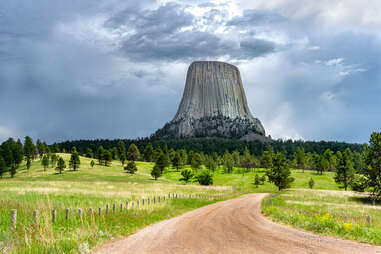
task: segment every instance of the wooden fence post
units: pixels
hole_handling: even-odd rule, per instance
[[[52,223],[55,223],[56,221],[56,211],[54,208],[52,211]]]
[[[116,213],[116,204],[114,202],[113,207],[113,213]]]
[[[11,212],[11,223],[12,227],[16,228],[14,227],[16,227],[17,219],[17,211],[16,209],[12,209]]]
[[[120,207],[120,212],[124,211],[123,210],[123,204],[121,202]]]
[[[94,208],[89,208],[89,212],[91,217],[93,217],[94,214],[93,209]]]
[[[78,211],[79,218],[82,219],[82,208],[79,208]]]
[[[65,212],[65,216],[66,220],[69,220],[69,216],[70,210],[69,208],[66,208]]]
[[[156,204],[156,197],[154,195],[153,199],[153,203]]]
[[[135,201],[137,202],[137,207],[139,207],[139,200]]]
[[[366,218],[366,219],[368,226],[371,226],[371,217],[368,215]]]
[[[100,207],[99,206],[98,211],[99,216],[101,216],[102,212],[102,208]]]
[[[168,199],[170,199],[170,193],[168,193]]]
[[[142,202],[142,206],[144,206],[145,201],[143,197]]]
[[[160,204],[160,196],[158,196],[158,201]]]
[[[109,204],[106,204],[106,209],[105,214],[108,214],[109,208]]]
[[[33,213],[34,222],[37,223],[38,223],[38,210],[34,210]]]

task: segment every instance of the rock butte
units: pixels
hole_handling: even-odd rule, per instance
[[[192,63],[188,69],[185,87],[182,99],[177,112],[173,120],[157,131],[154,136],[162,138],[214,137],[231,137],[249,140],[257,140],[266,141],[265,131],[259,119],[253,117],[248,107],[245,93],[243,87],[240,73],[237,67],[227,63],[214,61],[198,61]]]

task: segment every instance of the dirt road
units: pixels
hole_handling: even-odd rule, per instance
[[[192,211],[178,217],[152,225],[122,240],[103,245],[96,253],[101,254],[138,254],[142,253],[157,254],[193,253],[202,254],[225,254],[245,253],[256,254],[269,253],[273,254],[288,253],[293,254],[304,253],[329,253],[340,254],[344,253],[357,254],[369,254],[376,253],[381,254],[381,247],[364,244],[322,236],[297,230],[271,222],[260,213],[260,203],[266,194],[249,194],[236,199],[221,202]]]

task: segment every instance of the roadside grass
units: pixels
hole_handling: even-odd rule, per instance
[[[316,233],[364,242],[374,244],[381,244],[381,204],[371,205],[366,195],[358,193],[346,191],[312,190],[308,189],[289,189],[282,192],[273,198],[271,203],[268,196],[262,203],[262,210],[263,214],[269,217],[274,221]],[[368,224],[367,216],[370,216],[370,224]]]
[[[214,174],[214,184],[210,186],[200,186],[197,182],[186,183],[180,181],[181,173],[172,168],[167,170],[157,181],[153,180],[150,173],[154,163],[136,162],[138,170],[134,175],[127,174],[119,161],[113,161],[110,167],[95,164],[93,168],[89,165],[92,159],[81,157],[81,165],[78,171],[65,170],[64,174],[58,174],[53,168],[49,168],[45,171],[41,165],[39,160],[33,161],[30,170],[26,169],[25,163],[20,166],[14,179],[6,175],[0,181],[0,253],[86,253],[100,244],[111,239],[128,235],[145,226],[224,199],[247,193],[258,192],[275,192],[277,187],[267,182],[257,187],[253,185],[255,173],[261,176],[265,174],[266,169],[257,169],[243,174],[242,169],[236,168],[232,174],[224,174],[222,168],[218,169]],[[310,171],[293,170],[292,173],[296,180],[293,184],[293,188],[302,188],[308,185],[308,181],[312,177],[315,181],[315,187],[321,189],[338,189],[332,178],[332,173],[326,173],[322,176]],[[205,198],[182,198],[174,199],[137,209],[136,202],[138,200],[167,195],[170,193],[177,193],[183,195],[200,195]],[[17,227],[12,229],[10,219],[10,209],[17,209]],[[136,204],[133,208],[119,212],[119,205],[127,202]],[[39,223],[35,222],[33,218],[33,210],[39,210]],[[51,212],[54,208],[57,212],[57,221],[53,225]],[[70,218],[67,222],[64,217],[66,208],[70,208]],[[63,157],[68,165],[70,154],[58,154]],[[107,204],[111,205],[109,215],[103,214]],[[78,208],[83,208],[83,216],[81,220],[78,215]],[[112,204],[117,204],[117,212],[112,214]],[[99,206],[102,208],[102,216],[97,215]],[[91,207],[96,215],[90,216],[89,211]]]

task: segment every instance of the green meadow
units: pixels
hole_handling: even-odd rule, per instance
[[[224,174],[221,168],[214,173],[214,182],[212,186],[201,186],[196,182],[185,183],[181,181],[181,173],[172,168],[167,169],[163,175],[155,181],[150,174],[153,163],[137,162],[138,171],[133,175],[127,174],[119,161],[113,161],[109,167],[96,164],[93,168],[89,165],[92,159],[81,157],[81,166],[78,172],[66,169],[63,174],[59,174],[52,168],[44,170],[39,160],[34,161],[28,171],[23,163],[13,179],[6,175],[0,181],[0,253],[87,253],[102,243],[131,234],[146,226],[184,213],[191,210],[216,202],[248,193],[259,192],[275,193],[278,189],[267,181],[258,187],[253,184],[255,174],[261,176],[265,174],[265,169],[258,169],[243,173],[241,169],[235,169],[232,174]],[[311,171],[292,170],[292,175],[295,179],[292,188],[307,188],[309,179],[313,178],[315,182],[314,189],[329,190],[339,190],[333,179],[333,173],[329,172],[319,175]],[[17,209],[17,223],[14,229],[11,224],[11,209]],[[302,204],[289,204],[281,199],[285,196],[280,195],[278,199],[274,199],[277,209],[281,204],[302,206]],[[264,212],[274,219],[281,221],[269,207],[264,206]],[[168,193],[179,195],[177,199],[168,199]],[[52,223],[52,210],[56,210],[56,222]],[[70,154],[59,154],[68,162]],[[65,216],[65,211],[69,207],[69,220]],[[38,211],[37,222],[33,215],[34,210]],[[114,203],[116,207],[116,213],[112,212]],[[80,218],[78,208],[83,210]],[[109,210],[107,214],[105,209],[108,204]],[[288,214],[289,210],[285,209],[283,213]],[[146,200],[142,207],[142,199]],[[160,195],[161,203],[157,202]],[[137,200],[141,201],[138,208]],[[121,203],[123,210],[119,211]],[[156,201],[153,205],[153,196]],[[151,202],[147,204],[148,197]],[[92,208],[93,214],[89,213]]]

